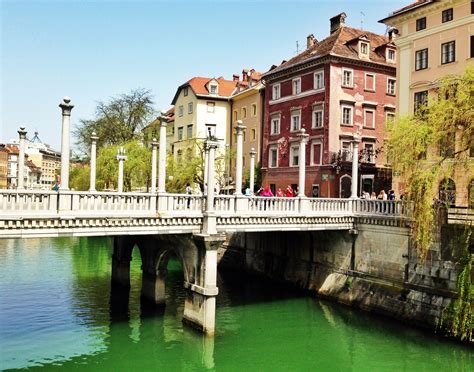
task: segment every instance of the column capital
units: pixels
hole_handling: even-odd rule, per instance
[[[219,147],[219,142],[214,140],[207,139],[206,141],[205,139],[205,146],[207,149],[211,149],[211,148],[215,149]]]
[[[300,142],[306,143],[308,140],[309,135],[306,132],[304,128],[302,128],[296,136],[300,138]]]
[[[117,151],[116,159],[120,161],[124,160],[128,160],[128,157],[125,155],[126,151],[123,147],[120,147]]]
[[[255,157],[257,152],[256,152],[255,148],[252,147],[249,152],[250,157]]]
[[[360,135],[356,133],[357,134],[354,134],[352,139],[351,142],[356,143],[360,143],[361,141],[361,135]]]
[[[24,139],[26,138],[27,130],[26,132],[25,127],[20,127],[20,130],[19,128],[18,132],[20,139]]]
[[[246,127],[241,120],[237,120],[236,122],[235,129],[237,134],[238,134],[242,133],[245,128],[246,130]]]
[[[96,132],[92,132],[90,138],[93,143],[97,141],[99,138],[96,134]]]
[[[59,106],[62,110],[63,117],[64,116],[70,116],[71,112],[74,107],[75,106],[70,104],[71,100],[71,98],[67,96],[66,95],[63,99],[63,100],[59,105]]]
[[[152,149],[157,147],[158,146],[158,142],[156,138],[153,138],[151,142],[152,148]]]

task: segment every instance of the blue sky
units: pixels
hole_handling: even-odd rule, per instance
[[[230,79],[233,73],[240,73],[243,68],[254,68],[259,71],[266,71],[269,67],[296,54],[296,40],[304,49],[308,33],[313,33],[319,41],[329,34],[329,18],[343,11],[347,14],[346,24],[384,34],[385,26],[376,22],[392,11],[406,5],[411,0],[321,1],[231,1],[227,0],[215,1],[118,1],[0,0],[1,40],[0,143],[17,137],[17,128],[24,124],[31,135],[37,129],[41,139],[59,150],[60,146],[61,116],[58,105],[64,95],[69,95],[75,107],[72,113],[72,124],[77,125],[79,118],[92,119],[96,102],[141,87],[153,91],[156,109],[165,109],[169,107],[177,86],[194,76],[224,77]]]

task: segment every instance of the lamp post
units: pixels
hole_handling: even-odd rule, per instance
[[[306,154],[306,144],[308,140],[309,135],[306,133],[303,127],[298,135],[299,139],[300,137],[299,156],[299,188],[298,197],[305,197],[305,176]]]
[[[166,129],[167,125],[166,118],[166,114],[163,110],[161,113],[160,120],[159,145],[159,157],[158,180],[158,193],[166,193]]]
[[[90,138],[91,140],[90,161],[90,187],[89,191],[92,192],[96,191],[96,150],[98,137],[95,132],[92,132],[92,134]]]
[[[242,184],[243,162],[243,132],[246,127],[243,124],[241,120],[236,121],[236,144],[237,148],[236,155],[236,176],[235,185],[236,189],[234,194],[239,196],[242,195]]]
[[[71,100],[67,95],[59,105],[62,111],[62,129],[61,152],[61,190],[69,190],[69,173],[70,151],[70,118],[71,112],[74,106],[70,104]]]
[[[256,152],[254,148],[251,148],[249,153],[250,155],[250,183],[250,192],[252,196],[254,192],[255,170],[255,160]]]
[[[361,140],[360,135],[356,134],[354,134],[352,141],[353,148],[352,155],[352,171],[351,194],[351,198],[357,198],[358,196],[358,173],[359,151],[359,144]]]
[[[24,189],[24,176],[25,154],[25,141],[27,132],[24,127],[20,127],[18,131],[19,137],[19,153],[18,164],[17,185],[17,189],[22,190],[20,189]]]
[[[119,193],[123,193],[123,180],[124,166],[123,162],[128,159],[126,155],[125,154],[125,150],[122,145],[118,150],[116,158],[119,162],[118,175],[118,184],[117,188]]]

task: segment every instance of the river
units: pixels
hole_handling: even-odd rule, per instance
[[[131,289],[129,295],[111,290],[110,281],[111,259],[111,240],[107,238],[45,238],[41,239],[0,240],[0,369],[12,369],[129,371],[133,370],[182,371],[208,370],[231,371],[284,371],[293,370],[338,371],[474,371],[474,351],[470,348],[379,317],[299,294],[287,288],[239,273],[220,273],[218,283],[216,333],[215,337],[206,337],[182,324],[184,293],[180,263],[175,260],[170,261],[168,268],[166,308],[157,309],[140,302],[141,266],[139,253],[135,248],[131,265]]]

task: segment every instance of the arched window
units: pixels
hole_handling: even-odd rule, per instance
[[[468,188],[468,208],[474,209],[474,179],[470,181]]]
[[[439,200],[444,203],[445,203],[449,206],[455,206],[456,200],[456,187],[454,181],[451,179],[444,179],[444,180],[440,182],[439,189]]]
[[[340,177],[340,185],[339,196],[342,198],[349,198],[351,195],[351,189],[352,177],[346,174]]]

